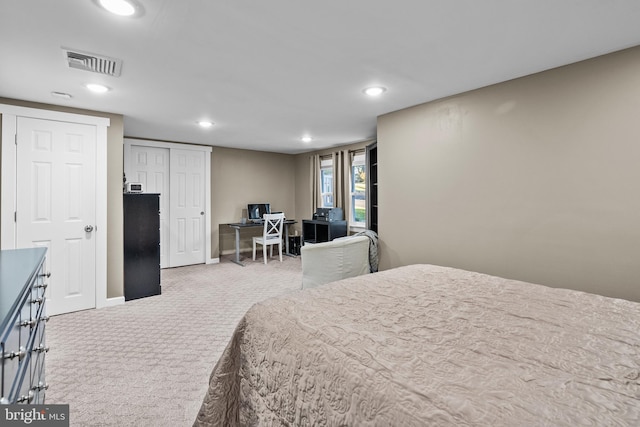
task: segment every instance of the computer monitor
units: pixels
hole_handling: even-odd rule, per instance
[[[266,212],[267,214],[271,213],[270,204],[268,203],[255,203],[251,204],[248,204],[247,213],[248,211],[248,218],[251,220],[259,220],[263,219],[263,216]]]

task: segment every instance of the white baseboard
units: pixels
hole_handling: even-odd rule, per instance
[[[220,263],[220,258],[212,258],[208,260],[207,260],[206,264],[216,264]]]
[[[125,302],[124,296],[120,296],[122,297],[107,298],[106,302],[104,306],[105,307],[115,306],[124,304]]]

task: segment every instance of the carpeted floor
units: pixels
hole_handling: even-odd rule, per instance
[[[97,310],[89,310],[52,317],[47,326],[47,338],[50,349],[46,363],[46,379],[50,386],[45,400],[50,404],[70,404],[70,426],[191,426],[207,388],[209,375],[241,317],[255,303],[267,298],[298,290],[301,285],[301,258],[285,257],[282,264],[275,257],[265,266],[260,258],[254,262],[248,259],[244,268],[223,257],[220,264],[191,266],[162,270],[162,295],[127,302],[123,305]]]

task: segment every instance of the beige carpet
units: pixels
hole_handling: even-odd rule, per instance
[[[265,266],[260,258],[254,262],[249,259],[246,267],[241,267],[224,258],[220,264],[182,267],[162,270],[162,295],[127,302],[123,305],[97,310],[91,310],[52,317],[47,326],[47,340],[51,349],[47,356],[46,377],[49,386],[46,404],[70,404],[70,426],[191,426],[207,388],[209,374],[225,347],[237,323],[251,305],[264,299],[300,289],[301,283],[301,258],[285,257],[282,264],[275,257]]]

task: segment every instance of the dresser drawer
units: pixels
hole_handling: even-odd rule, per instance
[[[45,321],[38,321],[31,334],[31,341],[28,342],[30,350],[25,357],[20,363],[18,369],[18,373],[9,398],[11,402],[26,404],[40,404],[44,403],[45,392],[48,387],[45,383],[44,372],[45,374],[45,360],[47,349],[45,341]]]
[[[31,369],[30,365],[32,360],[29,354],[21,363],[22,364],[16,378],[12,392],[10,395],[10,401],[23,404],[31,404],[36,394],[31,389]]]
[[[36,316],[38,320],[33,336],[33,340],[30,345],[31,351],[31,361],[29,362],[30,370],[30,391],[33,393],[32,404],[44,404],[45,395],[48,387],[45,380],[45,363],[46,355],[49,349],[46,345],[46,325],[48,318],[46,315],[46,300],[43,301]]]
[[[1,374],[0,395],[0,404],[13,403],[43,403],[46,387],[44,380],[45,358],[46,301],[45,294],[47,276],[42,272],[46,253],[46,248],[35,248],[4,251],[0,251],[0,347],[2,351],[0,362]]]
[[[26,403],[27,401],[32,404],[43,404],[44,402],[47,386],[45,380],[45,362],[46,354],[49,350],[46,344],[45,337],[46,323],[49,319],[46,316],[46,298],[44,295],[44,287],[36,287],[31,288],[42,294],[32,301],[31,308],[33,317],[36,321],[35,325],[31,331],[28,347],[30,349],[29,374],[28,388],[23,383],[21,395],[15,398],[19,400],[21,399]],[[26,378],[22,381],[27,382]],[[37,310],[35,314],[32,311]]]
[[[29,383],[30,383],[30,389],[33,393],[33,400],[30,402],[35,405],[40,405],[44,403],[44,399],[46,392],[49,387],[46,383],[44,374],[45,366],[45,360],[47,356],[47,349],[44,342],[35,347],[31,355],[31,361],[29,364],[31,376]]]
[[[31,316],[30,292],[27,292],[21,296],[19,308],[12,320],[10,329],[4,340],[3,363],[3,384],[2,397],[11,399],[11,396],[16,394],[30,352],[30,340],[32,332],[38,323]]]
[[[46,273],[43,266],[38,274],[35,282],[31,288],[32,296],[32,300],[36,300],[39,298],[44,298],[46,289],[48,286],[48,282],[47,280],[51,273]]]
[[[20,347],[27,349],[30,338],[37,324],[36,311],[36,307],[32,307],[31,300],[31,293],[29,292],[23,303],[23,305],[20,311],[20,321],[19,325]]]
[[[20,323],[20,312],[16,312],[14,316],[9,321],[10,327],[5,336],[1,338],[2,354],[2,381],[0,393],[2,398],[8,399],[11,389],[18,371],[20,359],[19,353],[20,349],[20,334],[21,330]]]

